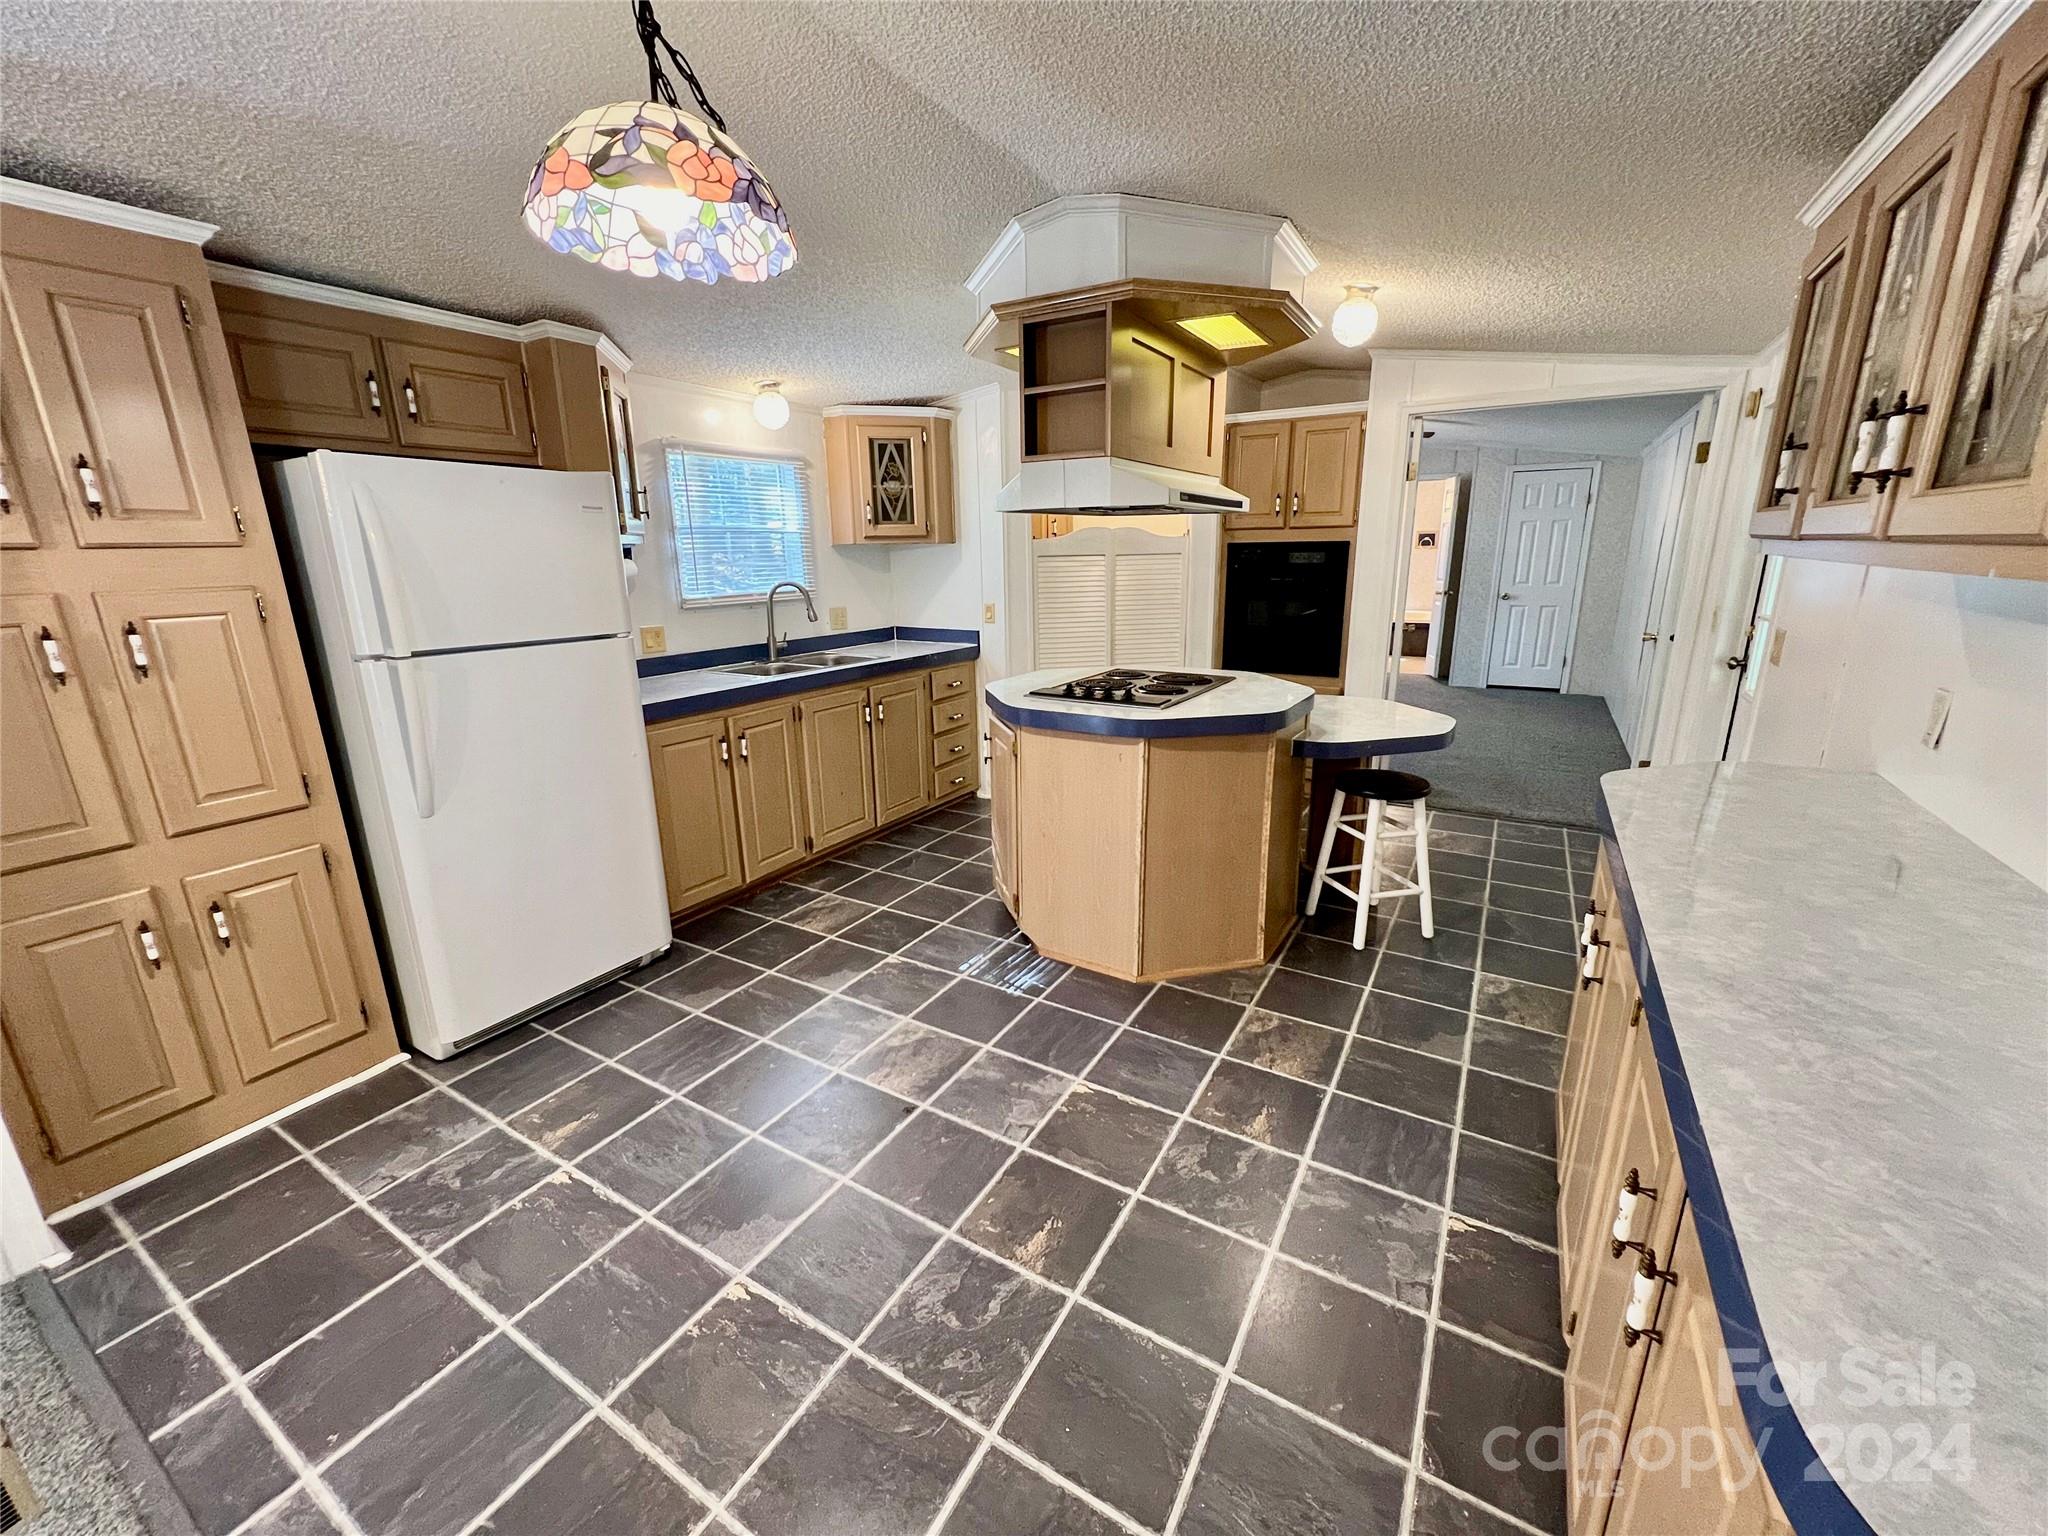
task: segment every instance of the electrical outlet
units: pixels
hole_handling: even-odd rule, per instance
[[[1922,737],[1922,744],[1930,750],[1938,750],[1942,742],[1952,703],[1952,690],[1943,688],[1935,690],[1926,727]]]
[[[997,611],[996,604],[992,603],[984,603],[982,618],[984,624],[995,624]]]
[[[639,640],[641,653],[647,655],[658,655],[666,652],[666,640],[665,625],[652,625],[639,628]]]
[[[828,613],[829,627],[835,631],[844,631],[849,628],[848,611],[844,606],[829,608]]]

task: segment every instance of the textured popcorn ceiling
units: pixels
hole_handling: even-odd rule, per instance
[[[1795,213],[1968,10],[1960,3],[1454,3],[664,4],[665,23],[788,208],[801,257],[793,273],[759,288],[627,278],[547,252],[520,227],[519,198],[538,147],[576,111],[641,92],[646,74],[626,4],[66,3],[6,0],[0,8],[0,160],[8,173],[218,222],[220,257],[515,320],[541,314],[603,327],[649,371],[738,388],[777,375],[802,402],[932,398],[994,377],[959,349],[977,315],[960,284],[1013,214],[1062,193],[1120,191],[1289,215],[1322,261],[1308,299],[1325,320],[1348,280],[1380,283],[1384,347],[1746,353],[1783,328],[1805,236]],[[1360,363],[1324,338],[1268,360],[1260,373]]]

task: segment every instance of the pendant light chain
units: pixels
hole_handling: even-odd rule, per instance
[[[688,87],[704,117],[722,132],[729,132],[725,121],[710,103],[693,69],[685,57],[665,36],[654,12],[652,0],[633,0],[636,28],[648,58],[650,97],[672,107],[681,106],[676,93],[663,68],[657,48],[666,53]]]

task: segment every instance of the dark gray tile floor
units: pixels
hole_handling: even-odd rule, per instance
[[[1434,942],[1398,907],[1365,954],[1348,947],[1348,912],[1308,920],[1274,965],[1157,988],[1095,976],[1038,956],[989,902],[987,819],[972,809],[939,812],[682,928],[673,952],[637,974],[447,1063],[407,1062],[65,1225],[76,1255],[56,1286],[208,1536],[740,1533],[744,1536],[1486,1532],[1563,1530],[1561,1475],[1487,1457],[1487,1432],[1561,1423],[1550,1106],[1568,1013],[1573,909],[1590,882],[1594,843],[1581,833],[1444,815],[1457,869],[1443,874]]]

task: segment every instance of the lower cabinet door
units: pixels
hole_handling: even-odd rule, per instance
[[[0,984],[6,1040],[55,1161],[61,1162],[213,1097],[216,1092],[155,891],[143,889],[8,923],[0,932]]]
[[[0,759],[0,871],[12,872],[130,844],[131,831],[88,697],[88,683],[74,634],[68,629],[56,598],[45,595],[9,594],[0,598]]]
[[[727,718],[735,756],[735,801],[744,874],[750,881],[801,861],[805,854],[804,842],[803,757],[791,705],[774,705]]]
[[[801,716],[809,836],[813,853],[834,847],[876,826],[874,777],[867,720],[868,690],[850,689],[808,697],[798,706]]]
[[[878,822],[889,822],[928,803],[924,743],[927,736],[925,679],[919,673],[872,686],[867,692],[872,715],[872,750],[875,811]]]
[[[723,716],[658,726],[649,732],[648,741],[669,909],[678,913],[739,887],[744,881],[735,795],[731,740]]]
[[[1016,825],[1019,778],[1018,739],[1012,728],[991,716],[989,732],[989,778],[993,877],[997,892],[1015,916],[1017,884],[1016,863]]]
[[[306,846],[184,879],[183,886],[191,920],[207,953],[210,974],[242,1079],[247,1083],[363,1033],[369,1025],[343,936],[339,913],[322,848]]]

